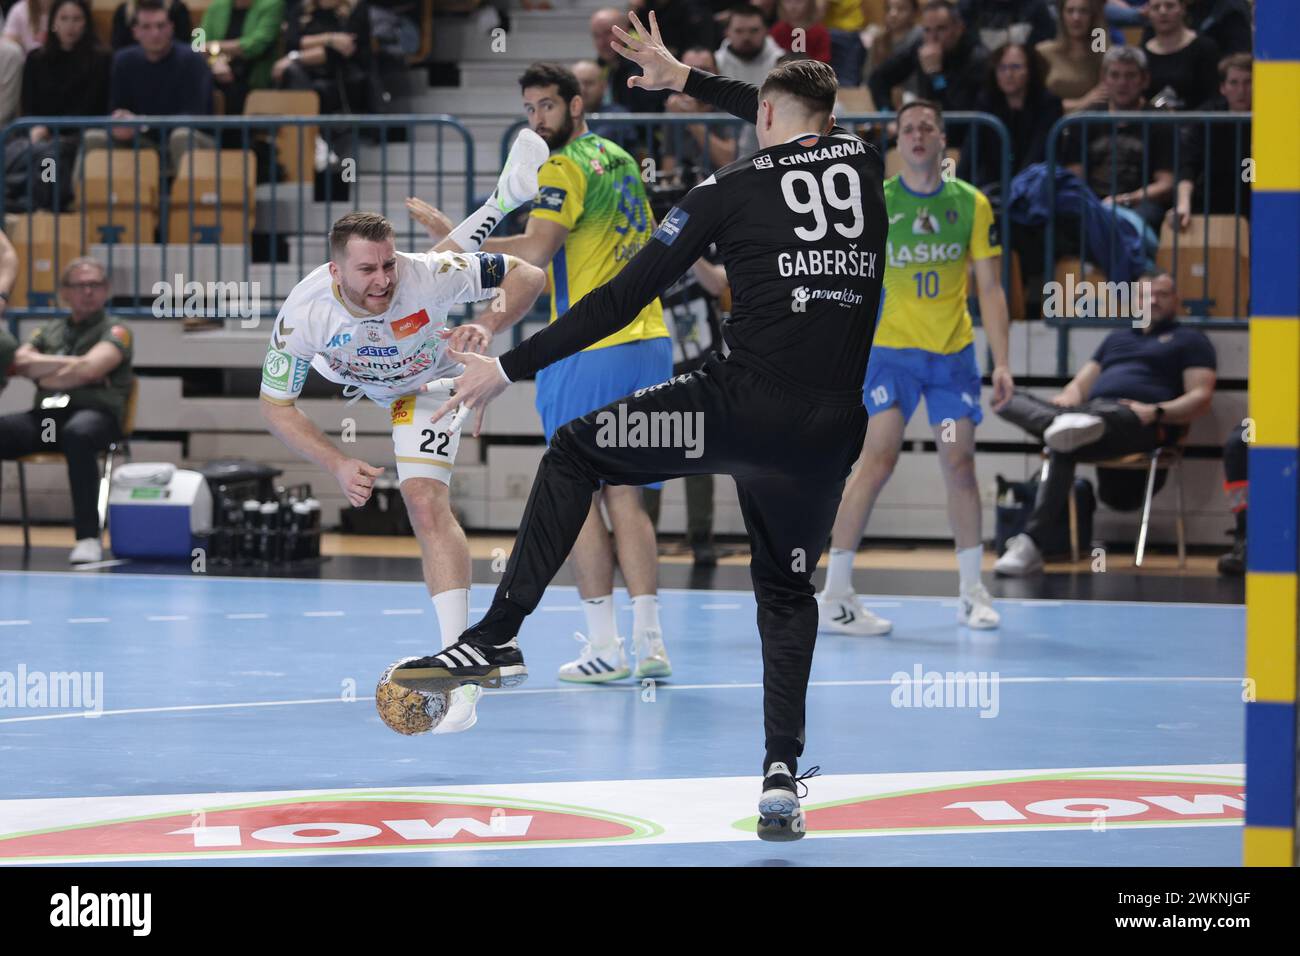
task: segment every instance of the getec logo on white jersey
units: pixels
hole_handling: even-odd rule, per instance
[[[445,327],[447,312],[457,305],[489,298],[505,276],[505,258],[498,254],[397,254],[396,272],[397,287],[388,311],[378,316],[357,317],[343,303],[326,264],[311,272],[290,294],[277,318],[263,371],[262,394],[279,403],[292,402],[301,391],[309,366],[334,383],[356,386],[371,399],[387,407],[395,397],[411,393],[425,382],[448,375],[460,367],[446,357],[445,346],[438,333]]]

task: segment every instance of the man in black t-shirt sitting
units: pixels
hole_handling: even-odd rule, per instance
[[[1012,537],[994,567],[998,575],[1023,576],[1042,569],[1041,544],[1049,528],[1062,519],[1073,486],[1076,463],[1101,460],[1154,449],[1174,438],[1170,426],[1183,426],[1208,411],[1215,387],[1216,354],[1204,333],[1178,324],[1179,299],[1171,276],[1164,272],[1143,274],[1141,287],[1147,300],[1144,321],[1110,333],[1069,384],[1048,402],[1018,389],[997,414],[1044,440],[1050,449],[1048,470],[1024,533]],[[1099,498],[1124,511],[1142,500],[1144,475],[1129,471],[1098,469]]]
[[[1180,232],[1187,229],[1191,216],[1204,213],[1226,215],[1240,214],[1248,219],[1250,214],[1252,190],[1243,177],[1243,161],[1252,155],[1252,122],[1240,124],[1195,122],[1183,128],[1174,222]],[[1204,110],[1249,114],[1252,108],[1252,89],[1253,59],[1249,53],[1237,53],[1224,58],[1219,65],[1220,95],[1205,105]]]
[[[1100,121],[1067,126],[1061,135],[1059,161],[1086,181],[1105,202],[1134,209],[1157,234],[1174,194],[1173,125],[1120,122]],[[1111,47],[1102,60],[1102,81],[1108,92],[1108,112],[1141,111],[1151,109],[1143,95],[1149,81],[1146,56],[1139,47]]]

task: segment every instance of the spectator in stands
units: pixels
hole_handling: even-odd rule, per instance
[[[640,73],[640,69],[630,61],[620,56],[612,49],[611,42],[615,39],[612,29],[615,25],[627,31],[630,27],[626,12],[612,7],[598,9],[592,13],[589,22],[597,62],[606,74],[607,101],[617,103],[629,112],[663,112],[666,95],[663,91],[649,91],[639,88],[628,88],[627,81],[629,77]]]
[[[1186,24],[1186,0],[1150,0],[1147,9],[1154,35],[1143,44],[1148,63],[1149,79],[1146,95],[1157,107],[1194,110],[1215,95],[1216,68],[1220,58],[1218,47],[1212,40],[1198,34]]]
[[[1041,544],[1049,529],[1062,520],[1073,487],[1076,464],[1150,451],[1178,437],[1171,427],[1184,426],[1209,411],[1216,382],[1216,357],[1214,347],[1202,332],[1178,323],[1179,300],[1172,278],[1166,273],[1144,273],[1142,286],[1151,292],[1143,322],[1111,332],[1062,392],[1047,401],[1018,389],[997,414],[1045,442],[1050,450],[1047,478],[1041,485],[1024,533],[1011,538],[995,566],[996,573],[1013,576],[1026,575],[1042,569]],[[1144,498],[1146,474],[1141,471],[1098,468],[1098,496],[1118,510],[1133,510]]]
[[[666,133],[674,147],[660,164],[663,172],[670,175],[682,185],[690,189],[719,168],[733,162],[738,156],[738,127],[730,125],[710,127],[701,123],[667,129]],[[703,113],[714,112],[709,104],[683,93],[673,93],[667,100],[666,111],[672,113]],[[717,74],[718,69],[714,53],[703,47],[691,47],[682,53],[680,59],[686,66]]]
[[[225,115],[242,115],[246,97],[251,90],[270,88],[271,70],[275,61],[285,16],[284,0],[213,0],[201,22],[215,88],[223,93]]]
[[[137,43],[114,53],[111,70],[109,100],[110,116],[115,119],[175,115],[209,115],[212,111],[212,74],[202,56],[194,51],[189,44],[175,41],[172,22],[162,0],[136,0],[132,29]],[[208,134],[190,128],[179,127],[169,130],[166,157],[170,170],[175,170],[183,153],[193,147],[210,147],[214,142]],[[155,146],[160,145],[157,131],[138,132],[134,127],[120,126],[112,128],[111,136],[121,143],[129,143],[139,135],[143,141]],[[108,144],[102,130],[87,130],[84,139],[85,150]]]
[[[19,263],[16,251],[2,230],[0,230],[0,391],[7,385],[8,376],[14,374],[12,366],[17,347],[17,343],[6,327],[5,314],[7,310],[11,294],[17,278]]]
[[[111,48],[115,51],[135,43],[132,27],[136,5],[134,0],[126,0],[115,9],[111,26]],[[190,11],[182,0],[163,0],[173,27],[173,36],[189,43],[192,39],[193,27]]]
[[[715,54],[719,74],[759,86],[784,52],[767,31],[761,12],[750,3],[741,3],[731,8],[724,41]]]
[[[364,0],[302,0],[302,4],[291,12],[285,33],[285,55],[276,60],[271,69],[271,78],[275,86],[287,89],[314,90],[318,95],[321,114],[370,112],[369,91],[373,64],[368,3]],[[346,138],[351,131],[335,130]]]
[[[861,42],[868,51],[864,75],[869,75],[895,52],[921,40],[921,30],[918,24],[919,14],[919,0],[886,0],[884,24],[870,24],[860,35]],[[882,109],[895,108],[902,103],[889,103],[875,104]]]
[[[15,354],[14,373],[32,379],[38,386],[33,410],[0,417],[0,453],[6,460],[45,450],[57,450],[65,456],[72,496],[76,543],[69,560],[73,563],[93,562],[102,559],[98,505],[98,455],[112,441],[121,437],[132,380],[132,334],[126,326],[111,319],[104,310],[109,297],[108,272],[103,264],[92,258],[78,258],[69,263],[61,278],[62,293],[70,314],[46,321]],[[53,421],[53,436],[45,422]]]
[[[827,63],[831,62],[831,41],[829,31],[818,21],[816,0],[782,0],[779,4],[780,18],[770,29],[770,34],[784,51],[805,55],[809,58]]]
[[[589,117],[594,113],[608,114],[627,113],[628,109],[609,99],[605,71],[593,60],[580,60],[573,63],[572,70],[578,81],[585,112]],[[642,140],[641,131],[629,125],[609,122],[594,122],[588,119],[588,128],[596,135],[614,142],[635,155],[640,151]]]
[[[761,11],[750,3],[741,3],[731,8],[723,44],[715,54],[719,74],[761,87],[767,75],[785,53],[768,33]],[[741,155],[746,155],[759,149],[755,128],[751,126],[742,131],[739,148]]]
[[[1243,161],[1252,155],[1251,122],[1247,121],[1241,131],[1233,125],[1193,123],[1184,128],[1175,209],[1176,224],[1180,230],[1186,230],[1193,214],[1250,215],[1252,189],[1243,179]],[[1220,95],[1205,107],[1210,110],[1249,114],[1252,107],[1252,56],[1246,53],[1237,53],[1224,58],[1219,65]]]
[[[953,0],[926,0],[921,11],[922,39],[920,43],[898,50],[871,74],[868,83],[874,102],[884,108],[890,103],[890,90],[903,83],[919,97],[938,102],[945,111],[957,111],[969,109],[980,89],[987,66],[987,52],[965,28],[961,16]],[[949,136],[949,146],[959,146],[955,140],[954,131]]]
[[[984,47],[991,50],[1009,43],[1015,43],[1031,47],[1056,35],[1057,25],[1047,0],[961,0],[961,13],[967,27]]]
[[[829,32],[832,46],[830,61],[841,87],[857,87],[862,85],[866,55],[866,43],[862,35],[868,24],[868,13],[864,0],[823,0],[822,22]]]
[[[1245,426],[1239,426],[1232,431],[1225,443],[1223,452],[1224,486],[1230,509],[1236,519],[1233,534],[1234,543],[1230,552],[1219,557],[1217,567],[1221,575],[1238,577],[1244,574],[1246,569],[1247,518],[1248,512],[1248,447],[1245,437]]]
[[[1224,56],[1236,53],[1250,53],[1253,48],[1252,13],[1247,0],[1186,0],[1186,24],[1200,35],[1212,40]]]
[[[108,95],[111,55],[102,48],[94,31],[88,0],[55,0],[50,16],[50,27],[44,45],[29,55],[24,68],[23,91],[23,114],[30,116],[103,116],[108,114]],[[54,135],[48,126],[40,125],[30,128],[30,138],[33,143],[49,142]],[[62,129],[59,134],[74,152],[80,138],[79,131]]]
[[[973,107],[977,111],[989,113],[1001,120],[1009,131],[1012,177],[1030,164],[1044,161],[1048,132],[1063,113],[1060,98],[1047,91],[1044,83],[1045,65],[1033,47],[1018,43],[1009,43],[999,48],[990,56],[987,80]],[[963,151],[956,175],[978,186],[986,193],[1001,183],[1000,137],[982,125]]]
[[[1040,42],[1036,47],[1047,63],[1046,88],[1061,99],[1065,113],[1104,108],[1107,101],[1106,87],[1101,80],[1101,67],[1105,45],[1103,0],[1057,0],[1058,28],[1055,39]],[[1097,30],[1102,30],[1102,43],[1096,43]]]
[[[1144,137],[1145,124],[1130,122],[1098,122],[1087,125],[1085,142],[1083,125],[1074,125],[1066,128],[1061,135],[1059,157],[1075,173],[1085,179],[1097,195],[1107,202],[1134,209],[1157,235],[1174,192],[1173,147],[1173,127],[1165,124],[1152,125]],[[1143,95],[1149,80],[1144,52],[1138,47],[1110,47],[1103,60],[1103,81],[1106,85],[1109,112],[1139,111],[1151,109]]]
[[[3,37],[17,44],[28,53],[41,47],[45,42],[49,25],[49,17],[52,6],[52,0],[18,0],[10,8],[4,22]]]
[[[0,128],[9,123],[17,113],[20,103],[24,62],[28,53],[43,45],[48,27],[48,18],[52,0],[18,0],[9,8],[0,37]]]

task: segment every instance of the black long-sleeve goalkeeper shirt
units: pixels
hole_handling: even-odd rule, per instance
[[[841,404],[860,403],[863,379],[878,310],[884,271],[887,222],[883,192],[883,162],[873,146],[837,127],[824,136],[812,133],[737,160],[694,188],[664,218],[650,240],[613,280],[587,294],[563,316],[500,357],[502,368],[511,381],[525,377],[600,340],[625,325],[715,243],[726,269],[733,296],[732,318],[723,326],[731,360],[757,370],[813,401]],[[758,90],[752,85],[693,70],[684,91],[752,123],[757,118]]]

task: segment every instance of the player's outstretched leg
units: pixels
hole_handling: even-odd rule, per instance
[[[483,621],[465,631],[458,640],[437,654],[408,661],[393,671],[390,680],[400,686],[428,692],[444,691],[449,681],[489,688],[512,687],[523,683],[528,676],[522,653],[514,636],[523,620],[524,614],[497,607],[499,601],[495,601]],[[499,636],[499,630],[510,629],[513,621],[513,631],[502,640]]]
[[[638,484],[663,480],[681,473],[674,470],[653,470],[673,464],[671,450],[601,446],[597,440],[598,412],[561,427],[541,461],[507,567],[487,615],[442,652],[410,662],[393,671],[391,680],[400,686],[423,690],[445,690],[448,679],[490,688],[516,686],[526,681],[527,671],[516,637],[526,616],[538,606],[546,588],[566,560],[590,511],[592,497],[602,481],[624,480]],[[664,390],[640,399],[640,405],[656,405],[673,398],[680,402],[689,401],[689,389]],[[709,461],[701,459],[700,468],[709,467]]]

